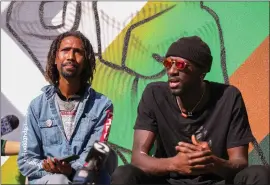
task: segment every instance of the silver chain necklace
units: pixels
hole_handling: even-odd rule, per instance
[[[180,107],[179,97],[178,96],[176,97],[177,103],[180,109],[181,113],[182,116],[186,118],[189,117],[193,116],[193,112],[200,103],[204,96],[206,87],[204,85],[204,90],[202,95],[200,99],[197,103],[193,108],[192,110],[187,112],[187,114],[183,112],[181,106]]]

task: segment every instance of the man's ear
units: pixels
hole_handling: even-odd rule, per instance
[[[206,73],[202,73],[200,77],[202,81],[203,79],[204,81],[204,79],[206,75]]]

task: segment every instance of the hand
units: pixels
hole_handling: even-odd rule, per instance
[[[72,173],[72,169],[70,164],[65,162],[61,162],[55,158],[53,160],[50,158],[46,158],[48,159],[43,160],[43,169],[48,172],[54,173],[58,173],[63,174],[67,176],[68,176]]]
[[[183,142],[179,142],[177,147],[175,147],[178,152],[185,154],[188,156],[188,164],[190,165],[189,169],[189,173],[193,174],[197,174],[208,173],[214,171],[216,157],[212,154],[211,150],[207,142],[202,142],[198,141],[194,135],[192,135],[191,140],[192,140],[192,144]]]
[[[174,157],[172,159],[173,171],[175,171],[181,174],[186,175],[198,175],[210,172],[214,165],[212,155],[211,157],[212,152],[209,150],[206,150],[202,151],[198,151],[190,153],[186,153],[180,152]]]
[[[192,140],[192,144],[183,142],[179,142],[177,147],[176,145],[175,149],[179,152],[186,153],[190,153],[198,151],[209,150],[210,150],[210,148],[207,142],[202,142],[198,141],[194,135],[192,135],[191,140]]]
[[[211,150],[211,149],[208,143],[204,141],[198,141],[195,136],[196,135],[192,135],[191,139],[193,144],[196,146],[200,146],[202,149],[203,150]]]

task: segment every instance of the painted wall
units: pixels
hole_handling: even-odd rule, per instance
[[[136,110],[143,90],[147,84],[153,81],[166,81],[166,75],[159,58],[164,55],[169,45],[178,38],[185,36],[198,35],[209,44],[214,58],[212,70],[205,78],[213,81],[233,84],[241,90],[246,104],[253,133],[258,142],[258,150],[261,154],[257,154],[252,145],[250,149],[250,164],[260,164],[264,161],[269,163],[269,34],[269,2],[107,2],[99,2],[1,2],[1,116],[15,113],[23,123],[27,107],[32,99],[41,93],[40,88],[47,84],[43,77],[47,54],[51,41],[60,33],[70,30],[80,30],[90,39],[96,53],[97,65],[93,86],[96,90],[106,95],[113,101],[115,108],[114,119],[109,140],[118,152],[121,165],[129,160],[132,144],[133,132],[132,128],[136,117]],[[2,183],[15,183],[22,180],[17,171],[16,157],[5,158],[1,157]],[[19,140],[19,129],[3,137],[12,140]],[[259,156],[265,157],[260,160]]]

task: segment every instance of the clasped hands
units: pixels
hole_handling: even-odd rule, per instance
[[[48,172],[54,173],[58,173],[63,174],[67,176],[69,176],[72,172],[72,168],[70,164],[66,162],[60,162],[58,159],[54,158],[53,159],[49,157],[46,159],[44,159],[42,165],[44,170]]]
[[[213,155],[211,150],[207,142],[201,142],[196,139],[194,135],[192,135],[192,144],[183,142],[179,142],[177,147],[176,145],[175,150],[179,152],[177,154],[173,159],[173,170],[181,174],[188,175],[198,175],[203,174],[210,173],[214,171],[216,166],[215,164],[217,157]]]

